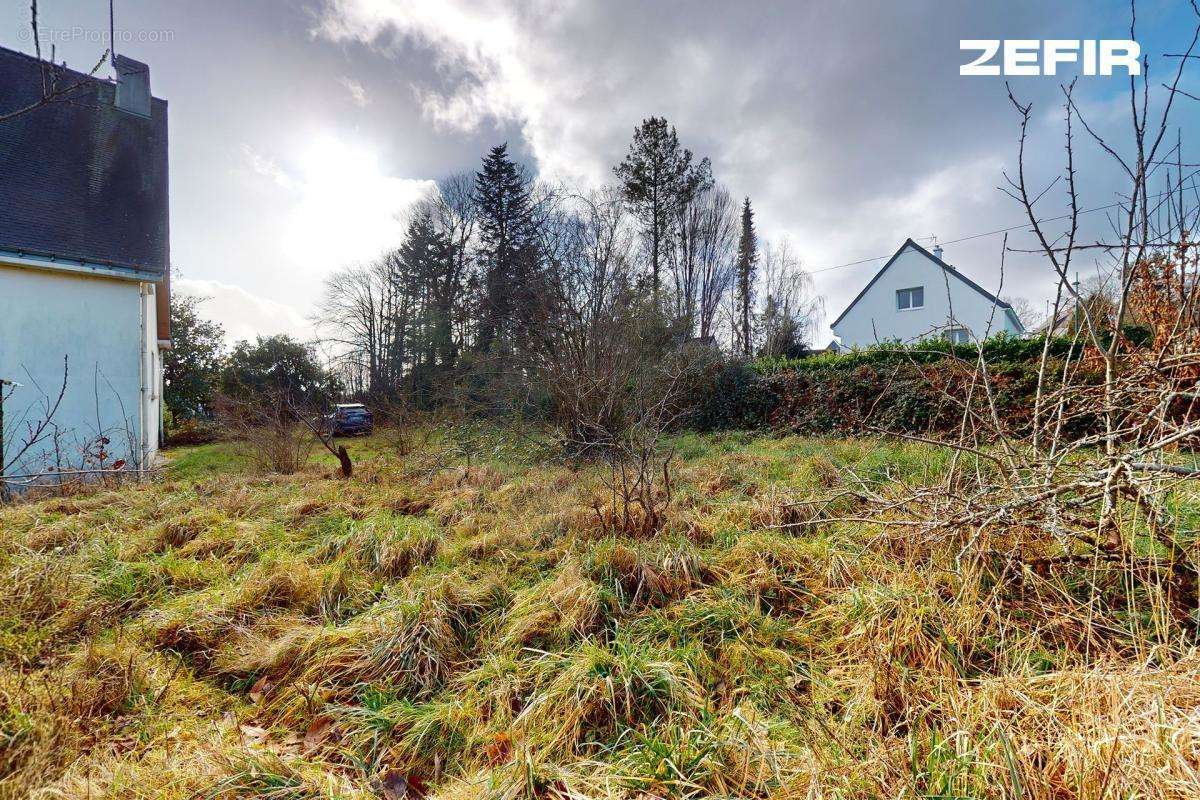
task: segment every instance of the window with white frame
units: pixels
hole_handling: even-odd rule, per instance
[[[896,294],[897,298],[897,306],[898,310],[905,310],[921,308],[924,306],[924,291],[923,287],[914,287],[897,290]]]
[[[970,342],[970,331],[964,327],[951,327],[946,329],[943,335],[946,340],[954,344],[965,344]]]

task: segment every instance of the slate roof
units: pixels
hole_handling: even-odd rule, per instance
[[[169,261],[167,102],[156,97],[151,101],[149,118],[114,107],[115,83],[57,67],[60,86],[82,84],[64,100],[53,102],[0,123],[0,251],[96,264],[136,271],[154,281],[167,273]],[[0,48],[0,116],[35,103],[42,97],[42,62],[16,51]]]
[[[980,286],[965,275],[912,240],[908,238],[843,311],[830,327],[836,326],[840,322],[887,270],[907,247],[911,246],[917,251],[939,266],[949,274],[954,276],[987,299],[992,304],[1002,309],[1012,311],[1011,305],[997,297]],[[1014,320],[1017,317],[1013,311]]]

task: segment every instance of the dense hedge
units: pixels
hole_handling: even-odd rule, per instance
[[[798,360],[764,360],[724,364],[715,369],[707,388],[695,402],[695,425],[701,429],[770,428],[805,434],[858,433],[879,430],[912,433],[953,432],[962,422],[962,408],[950,398],[966,398],[979,352],[974,346],[932,342],[905,348],[881,347],[845,354],[826,354]],[[997,407],[1005,422],[1018,427],[1030,421],[1043,340],[998,337],[984,344],[984,357],[992,377]],[[1069,340],[1051,341],[1052,376],[1061,374],[1061,364],[1073,348]]]

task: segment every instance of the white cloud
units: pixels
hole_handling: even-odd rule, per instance
[[[526,4],[519,15],[510,5],[490,0],[438,0],[330,0],[315,32],[334,41],[358,40],[386,47],[384,34],[394,32],[406,41],[426,47],[436,55],[438,69],[451,87],[447,90],[413,86],[426,117],[439,129],[473,132],[488,120],[517,122],[536,157],[541,174],[571,180],[597,180],[607,169],[588,145],[593,128],[588,118],[563,112],[587,92],[576,64],[569,64],[568,54],[546,41],[574,4],[541,2]]]
[[[864,202],[861,213],[871,221],[875,231],[884,236],[884,241],[894,241],[898,247],[908,236],[918,240],[935,236],[942,240],[973,232],[978,224],[976,213],[994,199],[996,181],[1005,164],[997,157],[985,157],[967,162],[953,164],[918,178],[907,191],[895,192]],[[831,241],[845,248],[853,248],[853,237],[830,233]]]
[[[270,179],[281,187],[288,189],[298,188],[296,183],[271,159],[257,152],[247,144],[242,144],[241,149],[249,167],[254,173]]]
[[[259,335],[285,334],[303,341],[310,341],[314,336],[313,327],[303,314],[293,307],[255,295],[240,287],[212,280],[177,278],[172,281],[172,291],[179,294],[207,298],[201,307],[201,315],[222,325],[225,330],[227,345],[242,339],[252,341]]]
[[[344,76],[338,80],[348,92],[356,105],[361,108],[364,108],[371,102],[364,87],[360,82],[352,78]]]

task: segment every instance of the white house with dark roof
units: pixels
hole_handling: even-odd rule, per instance
[[[119,469],[140,471],[150,465],[157,450],[161,419],[162,351],[170,345],[168,302],[169,275],[167,102],[151,96],[148,66],[121,56],[115,58],[116,81],[89,76],[0,47],[0,399],[0,491],[57,474]],[[45,103],[43,86],[48,80],[71,90]]]
[[[941,247],[930,252],[909,238],[863,288],[831,326],[842,349],[868,346],[889,341],[910,342],[933,337],[943,337],[959,343],[985,339],[1001,333],[1020,335],[1026,331],[1012,307],[943,260]]]

